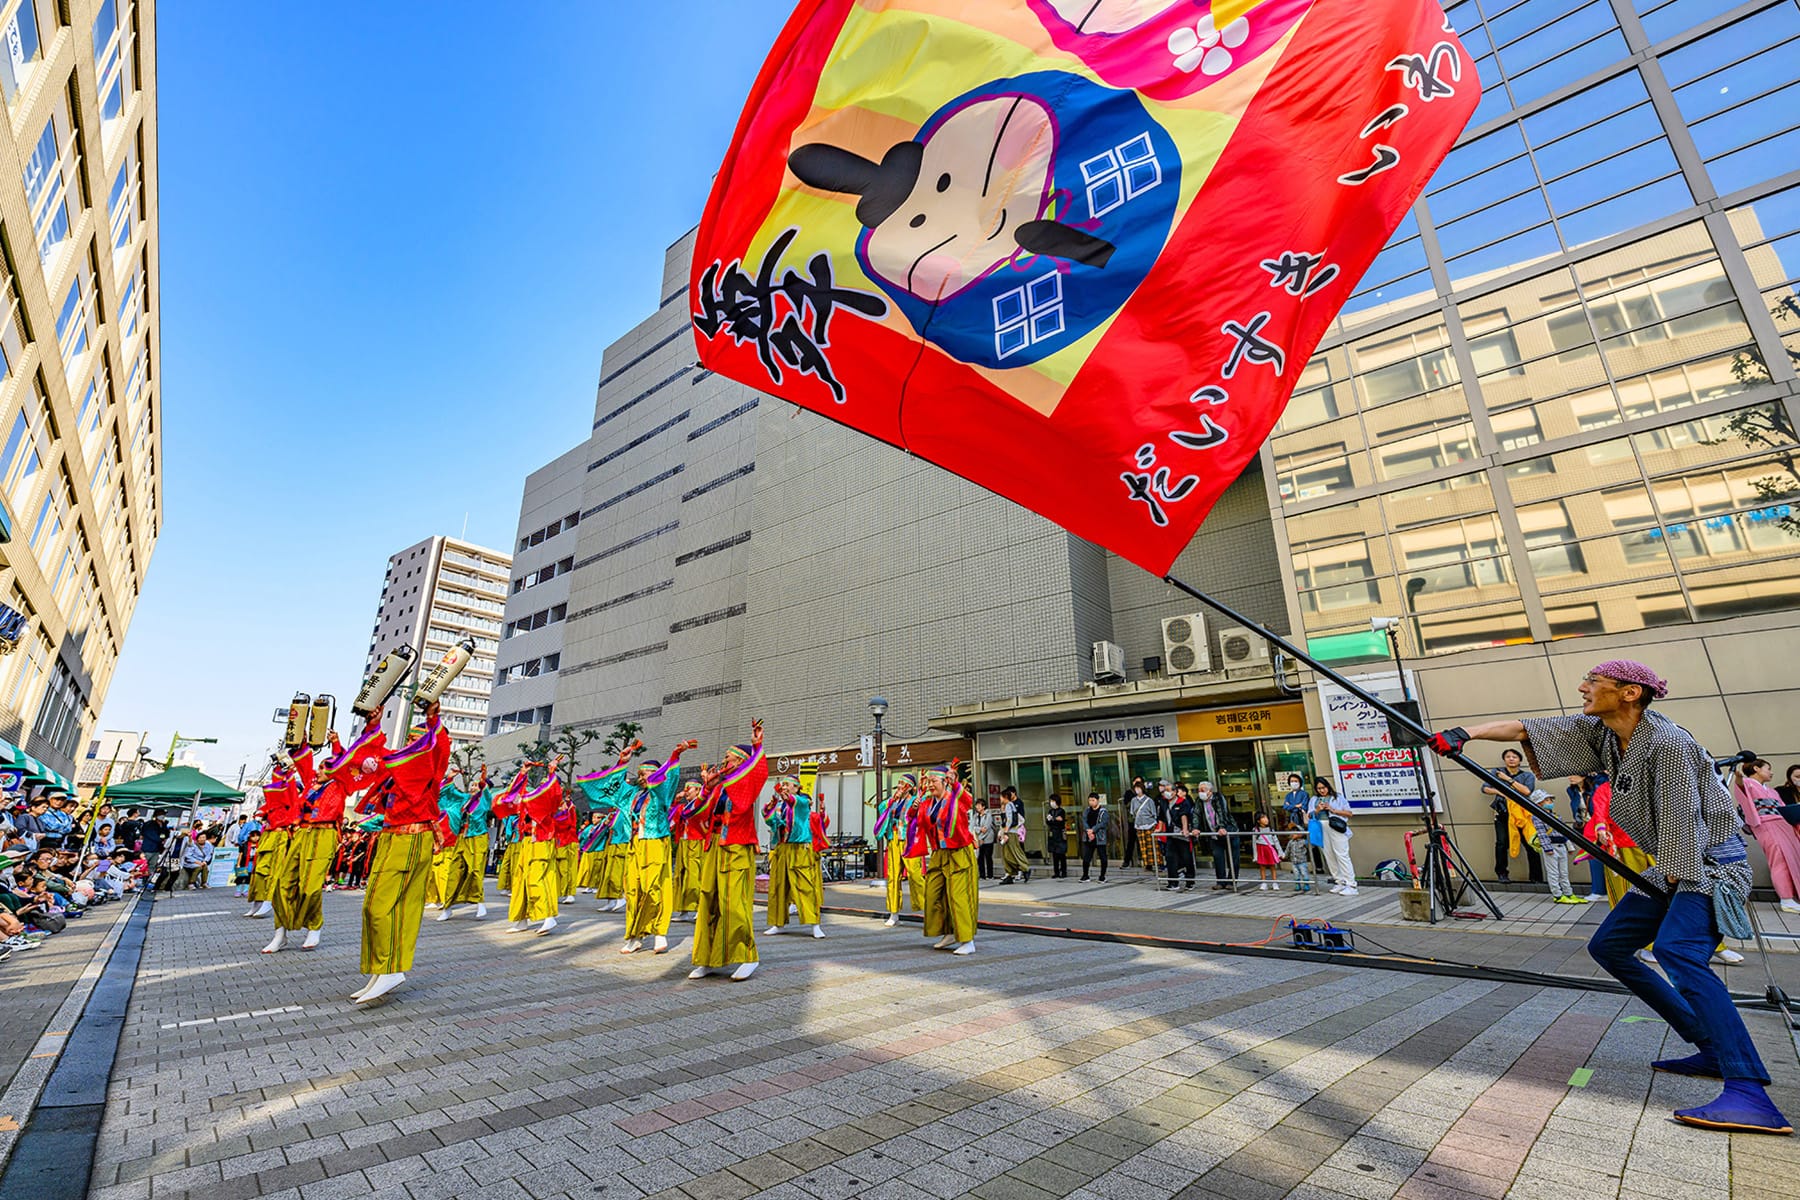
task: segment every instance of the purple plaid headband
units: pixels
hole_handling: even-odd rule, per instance
[[[1635,660],[1609,660],[1592,667],[1589,674],[1605,677],[1621,683],[1637,684],[1647,689],[1654,699],[1664,699],[1668,693],[1668,684],[1648,666]]]

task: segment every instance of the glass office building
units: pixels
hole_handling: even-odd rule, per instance
[[[1404,614],[1409,651],[1418,654],[1636,630],[1794,608],[1800,585],[1800,463],[1795,459],[1796,369],[1800,351],[1800,5],[1794,0],[1462,0],[1444,7],[1478,64],[1485,95],[1468,129],[1320,346],[1265,454],[1265,471],[1292,563],[1295,625],[1311,636],[1368,627],[1370,616]]]

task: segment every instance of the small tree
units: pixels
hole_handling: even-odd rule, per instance
[[[591,743],[600,740],[598,732],[592,729],[575,730],[571,727],[563,727],[550,738],[549,743],[552,753],[561,755],[564,760],[561,776],[565,790],[572,790],[574,777],[578,771],[578,759],[582,750]]]
[[[1771,462],[1782,472],[1753,479],[1750,483],[1766,506],[1773,507],[1790,503],[1800,495],[1800,458],[1795,457],[1800,440],[1784,406],[1778,402],[1739,411],[1730,415],[1725,422],[1725,437],[1710,440],[1708,444],[1718,445],[1732,437],[1754,450],[1772,450]],[[1771,523],[1790,535],[1800,539],[1800,516],[1788,515],[1776,517]]]
[[[634,741],[642,731],[643,726],[637,722],[620,722],[606,738],[601,747],[606,755],[615,757]]]
[[[463,784],[472,787],[486,761],[479,745],[474,743],[466,743],[452,749],[449,757],[452,770],[461,772]]]
[[[523,760],[535,762],[548,762],[554,752],[553,744],[542,738],[529,742],[520,741],[517,745]],[[527,782],[534,787],[543,782],[545,774],[541,767],[534,766],[528,769]]]

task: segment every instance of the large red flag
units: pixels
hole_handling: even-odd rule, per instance
[[[697,232],[691,301],[702,365],[897,445],[1005,496],[1159,574],[1166,571],[1223,491],[1257,453],[1325,329],[1465,125],[1480,95],[1474,66],[1433,0],[801,0],[756,82]]]

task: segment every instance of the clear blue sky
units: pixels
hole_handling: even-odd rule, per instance
[[[793,5],[786,0],[698,0],[668,5],[606,0],[545,5],[324,3],[285,5],[183,0],[159,5],[161,344],[165,525],[99,726],[148,731],[160,759],[174,730],[221,739],[197,750],[211,772],[232,782],[240,762],[255,767],[279,733],[269,717],[295,690],[336,692],[345,708],[359,681],[388,554],[433,533],[458,534],[504,549],[514,537],[523,476],[586,437],[603,347],[655,309],[665,247],[695,223],[755,72]]]

